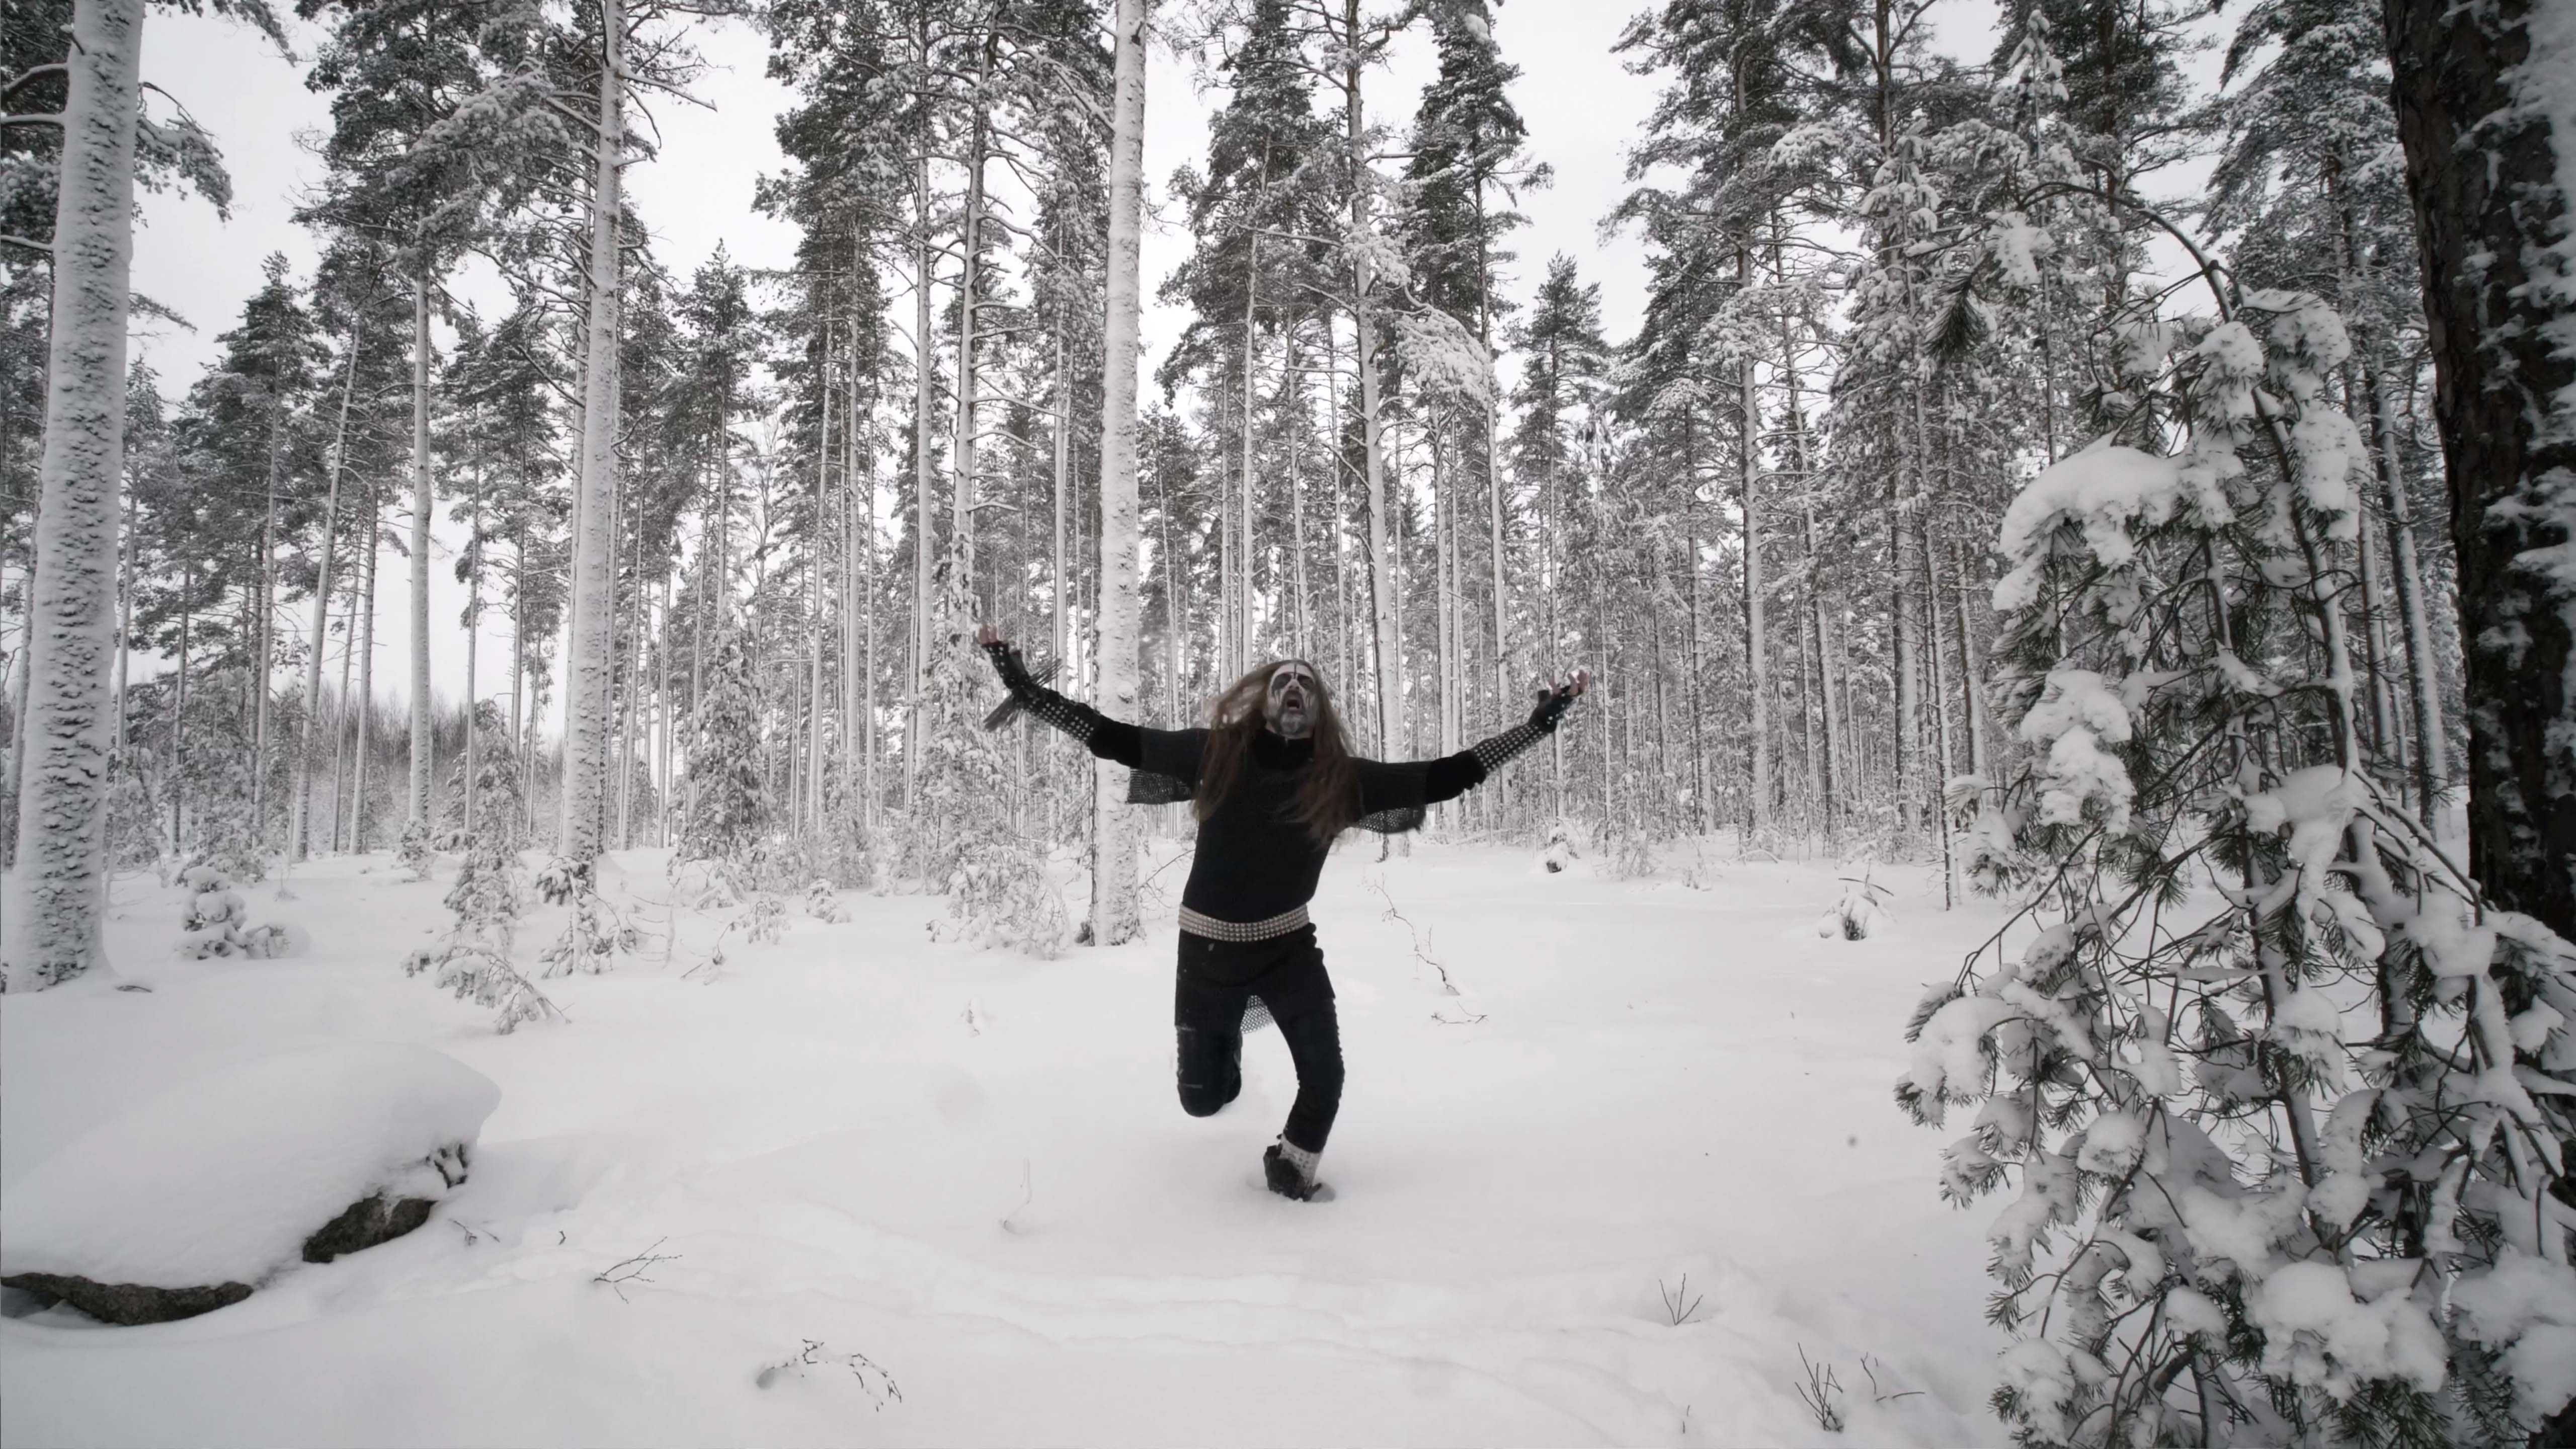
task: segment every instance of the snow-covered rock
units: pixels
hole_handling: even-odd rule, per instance
[[[369,1042],[272,1057],[192,1080],[146,1101],[67,1145],[0,1197],[0,1282],[61,1299],[108,1321],[133,1324],[188,1316],[238,1301],[271,1275],[298,1262],[325,1262],[416,1228],[447,1189],[463,1181],[471,1145],[500,1096],[492,1081],[442,1053],[419,1046]]]

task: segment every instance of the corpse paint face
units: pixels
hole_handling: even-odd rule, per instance
[[[1294,740],[1307,737],[1313,729],[1320,692],[1318,678],[1303,661],[1288,661],[1275,668],[1268,682],[1264,706],[1264,720],[1268,727],[1282,738]]]

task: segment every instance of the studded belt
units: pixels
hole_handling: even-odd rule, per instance
[[[1206,939],[1231,942],[1255,942],[1283,936],[1309,925],[1308,908],[1302,905],[1287,912],[1256,922],[1233,922],[1210,917],[1185,906],[1179,910],[1179,925],[1183,931]]]

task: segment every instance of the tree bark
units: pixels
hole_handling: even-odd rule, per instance
[[[425,268],[414,277],[413,425],[412,471],[414,487],[410,572],[412,650],[409,785],[406,818],[426,829],[432,781],[430,558],[435,487],[430,466],[429,411],[431,279]]]
[[[2566,563],[2576,532],[2568,478],[2576,466],[2576,283],[2567,249],[2576,214],[2576,115],[2550,90],[2576,69],[2576,12],[2527,0],[2463,7],[2440,0],[2384,0],[2397,117],[2422,244],[2423,292],[2451,500],[2466,667],[2469,868],[2499,905],[2532,915],[2563,936],[2576,937],[2576,602],[2576,571]],[[2425,754],[2439,749],[2439,735],[2425,732]]]
[[[1750,803],[1748,819],[1753,835],[1761,836],[1769,829],[1772,788],[1772,750],[1770,736],[1765,584],[1757,518],[1760,420],[1753,366],[1749,355],[1738,360],[1740,500],[1742,515],[1742,557],[1747,639],[1747,674],[1750,703]],[[1750,251],[1737,248],[1737,280],[1740,288],[1750,287]]]
[[[1138,701],[1137,393],[1140,360],[1142,167],[1145,106],[1145,31],[1149,0],[1117,0],[1113,116],[1109,185],[1100,511],[1099,603],[1097,613],[1098,707],[1112,718],[1134,720]],[[1135,873],[1137,820],[1124,801],[1127,771],[1103,761],[1095,767],[1095,820],[1092,855],[1091,941],[1100,945],[1121,945],[1140,934]]]
[[[315,756],[314,739],[321,712],[320,707],[324,645],[335,556],[338,501],[357,362],[363,334],[354,322],[350,330],[349,354],[329,462],[325,515],[322,522],[320,559],[309,638],[304,717],[299,731],[297,792],[293,808],[289,844],[290,858],[301,860],[309,854],[307,835]]]
[[[603,770],[608,752],[615,648],[614,525],[618,464],[614,447],[616,404],[613,384],[617,346],[616,310],[619,260],[617,238],[622,176],[623,0],[602,0],[602,44],[589,249],[582,448],[565,699],[565,736],[559,852],[575,862],[588,862],[603,850],[606,825]]]
[[[127,385],[126,336],[132,244],[133,167],[144,7],[141,0],[74,0],[61,135],[45,426],[29,607],[28,694],[17,728],[20,785],[15,862],[8,899],[0,904],[9,936],[0,945],[0,989],[39,989],[106,967],[102,930],[106,902],[105,831],[110,696]]]
[[[371,486],[364,572],[364,596],[360,614],[358,714],[353,753],[349,848],[353,854],[366,852],[364,834],[367,769],[372,738],[372,671],[379,557],[381,552],[381,498]]]

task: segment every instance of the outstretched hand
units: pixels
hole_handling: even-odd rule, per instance
[[[1568,680],[1552,685],[1542,685],[1537,691],[1535,707],[1530,722],[1542,730],[1553,733],[1561,717],[1588,688],[1589,675],[1587,670],[1578,669]]]
[[[1006,643],[995,628],[990,623],[980,623],[977,630],[976,641],[979,647],[990,647],[994,645]]]

